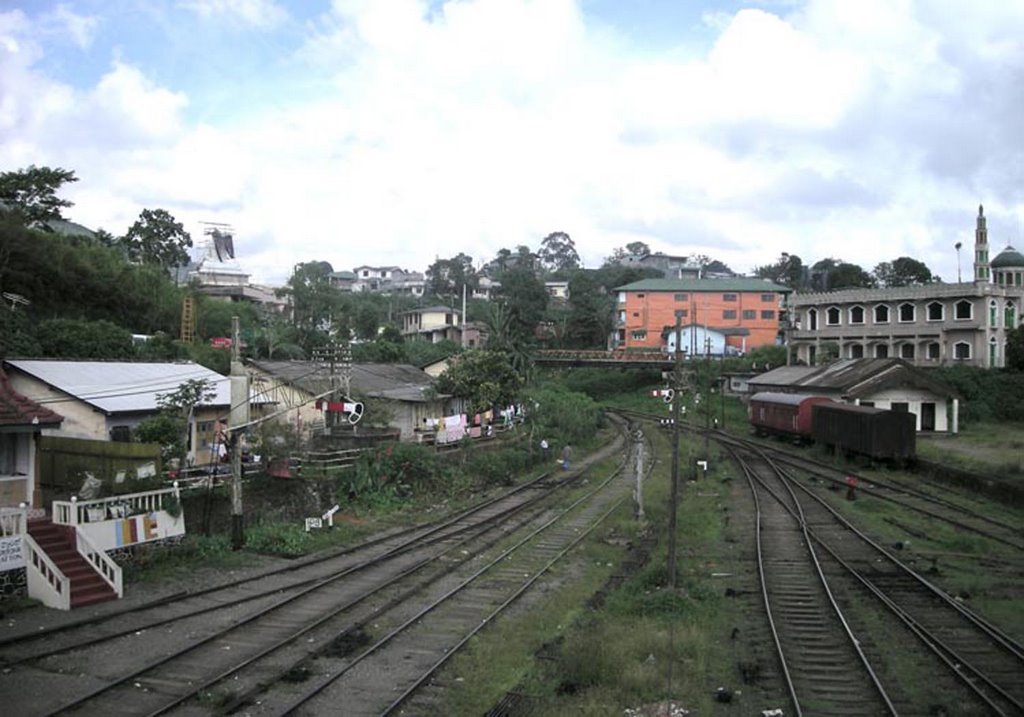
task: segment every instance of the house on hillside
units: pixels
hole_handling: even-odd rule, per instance
[[[398,315],[401,322],[401,332],[404,336],[435,343],[445,340],[453,341],[457,343],[461,343],[462,323],[461,311],[443,306],[430,306],[411,310]]]
[[[421,369],[407,364],[385,364],[357,363],[352,365],[349,398],[363,402],[373,400],[387,412],[386,423],[398,430],[402,441],[413,440],[417,430],[426,424],[428,419],[436,419],[459,411],[462,405],[447,396],[434,394],[431,389],[434,378]],[[332,389],[331,379],[324,365],[306,361],[250,360],[246,362],[256,388],[281,408],[289,408],[280,417],[305,435],[325,429],[325,400]],[[372,416],[369,407],[363,418],[374,423],[380,416]]]
[[[760,392],[774,392],[822,395],[844,402],[916,414],[918,432],[958,432],[959,408],[959,397],[951,388],[929,376],[926,372],[898,358],[841,360],[825,366],[788,366],[775,369],[751,378],[747,382],[749,395]]]
[[[10,359],[2,362],[13,388],[30,399],[60,413],[64,418],[60,436],[101,441],[130,441],[132,431],[141,421],[159,414],[158,396],[174,393],[185,381],[203,379],[209,381],[215,393],[211,400],[196,407],[188,429],[186,461],[194,465],[204,465],[219,461],[219,450],[223,435],[222,431],[230,404],[230,379],[193,362],[141,362],[29,359]],[[254,395],[250,404],[255,414],[267,403],[266,397]],[[45,427],[42,435],[50,435],[57,427]]]
[[[683,343],[683,348],[690,356],[706,354],[707,339],[720,343],[724,353],[744,353],[754,348],[781,343],[780,323],[784,298],[790,289],[758,278],[732,278],[728,279],[646,279],[615,288],[618,296],[614,332],[611,338],[611,348],[667,350],[670,333],[673,343],[677,317],[686,328],[688,341]]]
[[[6,373],[0,368],[0,507],[16,507],[23,503],[33,506],[41,505],[38,493],[37,459],[36,440],[44,429],[55,430],[60,428],[64,417],[47,407],[26,397],[13,388]]]

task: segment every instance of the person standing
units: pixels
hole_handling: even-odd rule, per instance
[[[563,449],[561,454],[562,458],[562,469],[567,471],[570,467],[572,453],[572,449],[570,444],[566,444]]]
[[[540,448],[542,453],[542,457],[545,462],[549,461],[550,455],[550,445],[546,439],[542,439],[540,443]]]

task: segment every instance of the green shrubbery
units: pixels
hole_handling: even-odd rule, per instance
[[[587,395],[570,391],[559,386],[549,386],[529,392],[527,396],[528,418],[535,434],[551,441],[553,446],[559,444],[585,444],[594,438],[603,421],[603,414],[597,403]]]
[[[1024,403],[1019,398],[1024,395],[1024,373],[960,366],[931,369],[931,375],[953,388],[961,397],[961,420],[966,423],[974,421],[1024,421]]]

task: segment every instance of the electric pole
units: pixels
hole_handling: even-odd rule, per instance
[[[240,356],[240,340],[239,317],[232,318],[232,358],[230,366],[230,408],[228,423],[231,446],[232,488],[232,547],[236,550],[242,549],[245,543],[242,495],[242,429],[249,421],[249,406],[250,396],[247,375]]]
[[[681,376],[682,372],[681,357],[681,338],[682,334],[681,317],[677,311],[675,330],[675,350],[673,380],[673,393],[672,414],[673,428],[671,478],[671,489],[668,530],[669,537],[668,550],[668,576],[670,589],[676,589],[676,529],[679,494],[679,454],[680,432],[680,406],[682,399],[682,389]]]
[[[641,429],[637,429],[634,435],[635,463],[635,498],[637,509],[636,516],[639,521],[643,521],[645,518],[643,503],[642,483],[644,468],[644,436]]]

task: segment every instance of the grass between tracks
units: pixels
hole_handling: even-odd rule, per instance
[[[712,574],[721,570],[715,557],[722,540],[726,484],[715,466],[705,480],[682,483],[678,519],[678,589],[667,589],[667,543],[661,535],[648,563],[618,588],[610,591],[599,610],[580,607],[615,570],[613,566],[626,554],[622,538],[637,540],[642,530],[662,531],[666,525],[670,468],[667,436],[652,427],[648,430],[660,457],[645,487],[646,524],[641,527],[632,516],[632,508],[618,513],[579,548],[572,577],[549,591],[542,604],[533,606],[528,614],[504,617],[479,635],[464,653],[456,656],[440,680],[447,686],[444,712],[454,714],[482,714],[508,691],[517,690],[532,698],[532,715],[623,714],[623,710],[658,702],[669,696],[698,715],[713,712],[713,688],[736,681],[727,637],[733,623],[727,611],[721,610],[724,588]]]

